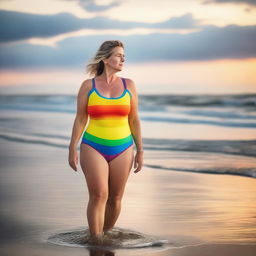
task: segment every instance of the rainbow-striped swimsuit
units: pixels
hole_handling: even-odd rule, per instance
[[[96,150],[109,162],[119,155],[128,148],[133,145],[133,139],[130,128],[128,120],[128,115],[130,111],[130,101],[131,95],[130,91],[126,87],[126,83],[124,78],[122,78],[124,90],[121,96],[113,98],[108,98],[101,95],[98,91],[96,87],[95,79],[93,77],[92,82],[92,88],[88,94],[88,100],[87,111],[90,118],[89,124],[83,134],[81,143],[88,144]]]

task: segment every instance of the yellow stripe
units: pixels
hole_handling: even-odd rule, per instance
[[[87,128],[86,131],[91,134],[100,138],[113,140],[125,138],[131,134],[131,131],[129,125],[125,124],[116,126],[116,127],[112,125],[104,126],[100,126],[98,120],[96,121],[91,119]]]
[[[96,119],[90,118],[90,120],[89,125],[105,127],[113,127],[124,126],[129,125],[128,118],[126,117],[112,117],[108,118],[106,117],[102,117],[104,118]]]

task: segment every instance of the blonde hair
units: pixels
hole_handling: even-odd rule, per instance
[[[104,42],[103,42],[97,51],[95,55],[89,62],[86,67],[87,67],[86,73],[87,73],[90,75],[97,76],[102,74],[104,70],[104,64],[103,59],[106,59],[110,57],[112,53],[113,48],[120,46],[123,48],[124,48],[124,46],[122,42],[118,40],[109,40]]]

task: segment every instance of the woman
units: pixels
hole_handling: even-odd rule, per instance
[[[127,180],[134,161],[135,173],[140,171],[143,165],[143,149],[140,122],[138,116],[138,99],[134,82],[130,79],[117,77],[116,73],[122,70],[124,61],[124,48],[123,43],[117,40],[112,40],[103,42],[92,61],[87,65],[87,69],[90,74],[94,75],[94,79],[88,79],[83,82],[79,90],[77,98],[77,112],[73,127],[72,135],[69,147],[69,165],[77,172],[78,156],[76,148],[78,142],[83,132],[82,141],[80,147],[80,164],[86,179],[89,195],[89,200],[87,208],[87,216],[90,233],[93,238],[97,240],[101,238],[104,233],[112,228],[116,222],[121,209],[121,201]],[[134,159],[133,139],[136,145],[137,151]],[[87,124],[88,116],[90,116],[90,120],[85,132],[84,129]]]

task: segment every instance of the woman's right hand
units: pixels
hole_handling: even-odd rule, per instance
[[[73,170],[74,169],[76,171],[77,171],[78,161],[78,153],[76,149],[74,148],[70,149],[69,150],[69,164]]]

